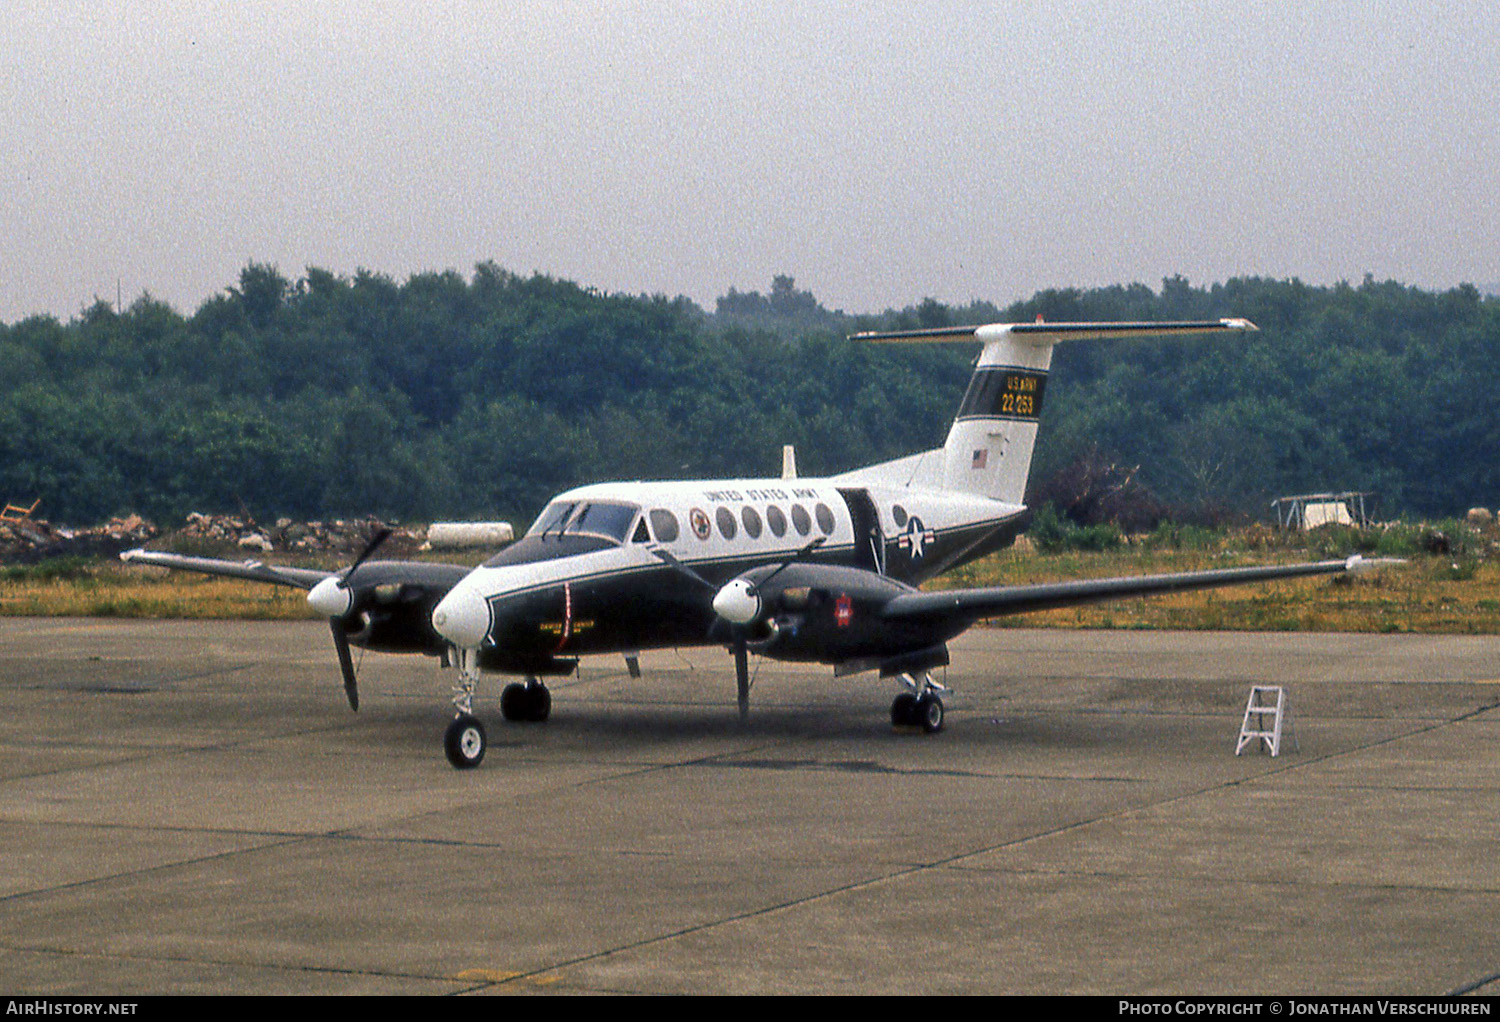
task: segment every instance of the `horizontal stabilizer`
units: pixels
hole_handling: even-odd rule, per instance
[[[1046,346],[1065,340],[1120,338],[1258,330],[1254,323],[1242,318],[1226,318],[1217,320],[1148,322],[1049,323],[1045,322],[933,328],[900,331],[866,332],[850,335],[850,340],[872,342],[949,342],[967,340],[990,342],[1007,335],[1020,342]]]

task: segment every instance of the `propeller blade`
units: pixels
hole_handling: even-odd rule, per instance
[[[330,618],[330,625],[343,679],[345,692],[352,710],[358,712],[358,698],[357,683],[348,639],[339,620]]]
[[[757,588],[767,585],[774,577],[793,563],[803,560],[813,551],[825,543],[827,536],[819,536],[808,543],[783,562],[774,570],[757,584]]]
[[[365,562],[392,533],[390,528],[381,526],[353,563],[343,578],[346,584],[361,564]]]
[[[748,718],[750,685],[748,663],[747,622],[738,622],[724,616],[720,608],[720,597],[726,598],[736,580],[724,586],[716,586],[664,549],[657,548],[650,552],[656,557],[716,595],[715,618],[710,627],[710,638],[723,625],[730,626],[735,664],[739,714],[742,721]],[[759,600],[757,591],[789,565],[805,558],[826,541],[827,537],[817,537],[797,551],[757,584],[745,583],[746,595],[754,598],[758,614]]]
[[[714,585],[697,572],[688,566],[670,552],[660,548],[649,551],[656,557],[705,588],[716,593],[718,592],[720,587]]]
[[[736,636],[734,644],[734,649],[739,715],[742,721],[748,718],[750,683],[749,682],[747,645],[743,629],[736,629]]]
[[[358,710],[358,695],[357,682],[348,637],[343,624],[344,619],[353,611],[356,600],[351,584],[356,571],[380,546],[393,533],[390,528],[381,525],[351,565],[342,575],[329,576],[313,587],[308,596],[309,603],[317,610],[328,615],[330,628],[338,658],[346,696],[353,712]]]

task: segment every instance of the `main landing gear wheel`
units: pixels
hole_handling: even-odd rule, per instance
[[[511,683],[502,690],[501,699],[501,711],[506,720],[524,722],[543,722],[550,716],[551,699],[550,690],[538,681],[526,684]]]
[[[936,733],[942,730],[944,719],[944,707],[942,701],[934,693],[929,692],[916,699],[915,706],[917,721],[926,733]]]
[[[945,709],[941,699],[934,694],[928,693],[919,697],[910,692],[903,692],[896,697],[891,706],[891,720],[894,727],[921,727],[926,733],[935,733],[942,730],[944,721]]]
[[[914,726],[918,724],[917,709],[917,698],[913,693],[903,692],[896,696],[891,707],[891,719],[892,725],[897,727],[908,726]]]
[[[530,712],[527,719],[533,722],[544,722],[550,716],[551,699],[550,690],[543,685],[538,684],[526,688]]]
[[[891,719],[894,727],[920,727],[929,734],[941,731],[944,725],[945,709],[941,696],[947,689],[933,682],[930,674],[924,675],[921,681],[909,674],[903,674],[900,679],[906,690],[896,696],[891,707]]]
[[[459,770],[477,767],[483,760],[487,745],[487,736],[482,723],[475,716],[460,714],[447,728],[444,738],[445,753],[451,765]]]

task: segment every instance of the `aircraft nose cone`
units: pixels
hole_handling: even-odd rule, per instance
[[[451,591],[434,609],[432,623],[437,632],[457,647],[474,649],[480,647],[488,634],[490,626],[489,604],[471,589],[461,586]]]
[[[737,578],[732,580],[721,588],[712,601],[713,610],[722,618],[732,624],[743,625],[753,621],[761,609],[761,600],[753,586],[746,580]]]
[[[341,585],[338,577],[330,576],[317,583],[308,593],[307,602],[320,614],[330,618],[343,616],[350,609],[352,597],[349,589]]]

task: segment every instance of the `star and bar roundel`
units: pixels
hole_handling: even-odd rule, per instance
[[[924,556],[926,547],[936,540],[936,534],[934,530],[926,529],[920,518],[915,515],[908,519],[905,530],[898,536],[897,541],[898,548],[905,552],[914,560],[920,559]]]

